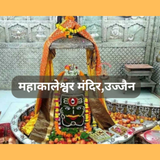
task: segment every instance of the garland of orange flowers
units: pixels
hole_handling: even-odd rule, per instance
[[[76,29],[66,28],[64,27],[60,24],[56,24],[57,29],[58,29],[63,32],[64,32],[65,37],[68,38],[73,38],[73,35],[82,31],[86,29],[86,26],[82,26]]]
[[[74,22],[75,18],[72,16],[65,16],[65,20],[73,20]]]
[[[55,95],[56,95],[54,102],[55,102],[55,119],[54,123],[56,134],[61,135],[66,138],[70,138],[74,136],[72,134],[61,131],[60,119],[59,114],[60,116],[59,109],[60,109],[59,102],[59,92],[57,91],[55,91]],[[90,109],[88,105],[88,92],[85,92],[85,130],[86,132],[90,132],[92,131],[92,127],[90,126],[91,118],[91,113]]]
[[[56,120],[54,123],[55,124],[55,128],[56,134],[61,135],[66,138],[70,138],[74,136],[73,135],[65,132],[62,132],[59,128],[59,124]]]

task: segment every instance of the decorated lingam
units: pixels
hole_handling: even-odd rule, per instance
[[[107,129],[115,124],[108,113],[104,98],[91,98],[90,93],[86,90],[81,90],[76,88],[76,83],[81,82],[86,80],[85,74],[74,64],[69,64],[64,67],[64,71],[60,72],[57,78],[58,81],[63,83],[70,82],[75,82],[75,87],[71,89],[67,93],[62,89],[58,90],[50,91],[48,98],[38,98],[35,106],[34,115],[23,124],[20,128],[23,133],[29,136],[30,139],[35,141],[39,143],[48,143],[54,140],[58,137],[60,137],[64,139],[69,138],[74,138],[79,135],[82,140],[91,141],[87,138],[89,133],[93,131],[98,126],[103,129]],[[74,32],[73,40],[79,44],[74,45],[81,47],[81,42],[84,49],[86,48],[87,61],[88,75],[91,76],[97,76],[101,74],[101,64],[99,52],[98,48],[94,40],[86,30],[86,26],[81,26],[71,17],[67,17],[65,21],[57,25],[57,28],[45,43],[43,53],[40,71],[40,76],[53,76],[53,62],[52,60],[55,56],[55,50],[52,44],[56,42],[59,39],[68,38],[70,37],[66,37],[66,31]],[[52,81],[53,79],[43,78],[40,82],[48,82],[48,80]],[[84,43],[84,39],[88,41],[85,47]],[[41,95],[43,91],[39,91],[39,95]],[[76,40],[78,36],[78,41]]]

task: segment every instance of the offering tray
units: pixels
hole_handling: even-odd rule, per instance
[[[160,144],[160,131],[153,130],[149,130],[144,133],[144,137],[146,141],[152,144]]]
[[[149,124],[134,128],[128,128],[127,134],[126,132],[123,136],[115,137],[114,136],[111,138],[111,142],[107,141],[101,144],[114,144],[123,143],[127,141],[133,137],[136,133],[146,130],[150,129],[157,125],[160,125],[160,121],[155,121]],[[115,126],[117,126],[116,124]],[[112,127],[114,127],[113,125]]]
[[[103,130],[99,128],[95,130],[95,132],[90,134],[90,138],[91,138],[99,144],[106,141],[110,141],[111,137],[109,134],[108,134]]]
[[[122,136],[126,134],[128,129],[130,128],[128,128],[117,124],[109,128],[109,131],[112,133],[116,134],[118,136]],[[124,130],[123,131],[123,132],[120,131]],[[117,130],[116,131],[116,129],[117,129]],[[119,129],[119,130],[118,131],[118,129]]]

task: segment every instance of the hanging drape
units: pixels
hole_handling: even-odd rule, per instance
[[[56,40],[65,37],[65,34],[58,29],[56,29],[49,37],[46,41],[44,45],[42,59],[40,67],[40,76],[53,76],[54,74],[53,67],[53,63],[52,59],[54,58],[54,56],[52,57],[52,52],[50,52],[49,48],[52,42],[53,43]],[[89,50],[87,50],[87,61],[89,61],[89,57],[93,54],[94,58],[96,55],[96,62],[95,67],[91,68],[92,67],[88,65],[88,74],[93,76],[97,76],[101,74],[101,67],[99,67],[101,62],[100,60],[100,56],[98,48],[95,41],[94,40],[91,36],[86,30],[82,30],[79,34],[93,43],[94,47],[94,52],[93,51]],[[66,28],[67,27],[73,29],[77,29],[81,26],[78,23],[72,20],[65,20],[62,24],[62,26]],[[41,106],[42,100],[41,98],[38,98],[37,99],[35,109],[35,111],[36,115],[39,111]],[[42,79],[41,77],[40,82],[46,82],[50,80],[46,79]],[[39,92],[39,96],[38,97],[42,94],[40,90]],[[92,52],[94,53],[90,53]]]

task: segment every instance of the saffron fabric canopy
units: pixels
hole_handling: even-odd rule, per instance
[[[41,64],[40,67],[40,76],[52,76],[54,75],[53,62],[54,61],[52,61],[55,55],[55,50],[51,48],[53,48],[53,47],[52,43],[60,39],[64,39],[65,37],[65,33],[58,29],[56,29],[48,38],[45,43],[44,46]],[[101,65],[100,54],[96,43],[89,33],[85,30],[83,30],[79,32],[79,35],[81,35],[89,45],[88,44],[88,48],[92,47],[91,42],[93,45],[94,49],[93,50],[89,49],[87,49],[87,55],[88,73],[89,76],[97,76],[101,74]],[[65,28],[77,29],[81,26],[75,21],[70,19],[63,21],[62,26]],[[42,101],[42,99],[41,98],[37,98],[37,100],[35,108],[35,113],[38,113],[40,109]],[[45,82],[50,81],[47,79],[40,79],[40,82]],[[94,60],[95,61],[91,61],[91,55]],[[39,96],[41,93],[41,91],[39,91]],[[70,41],[72,41],[71,39]],[[91,43],[89,43],[90,41]],[[51,82],[51,79],[50,80]]]

